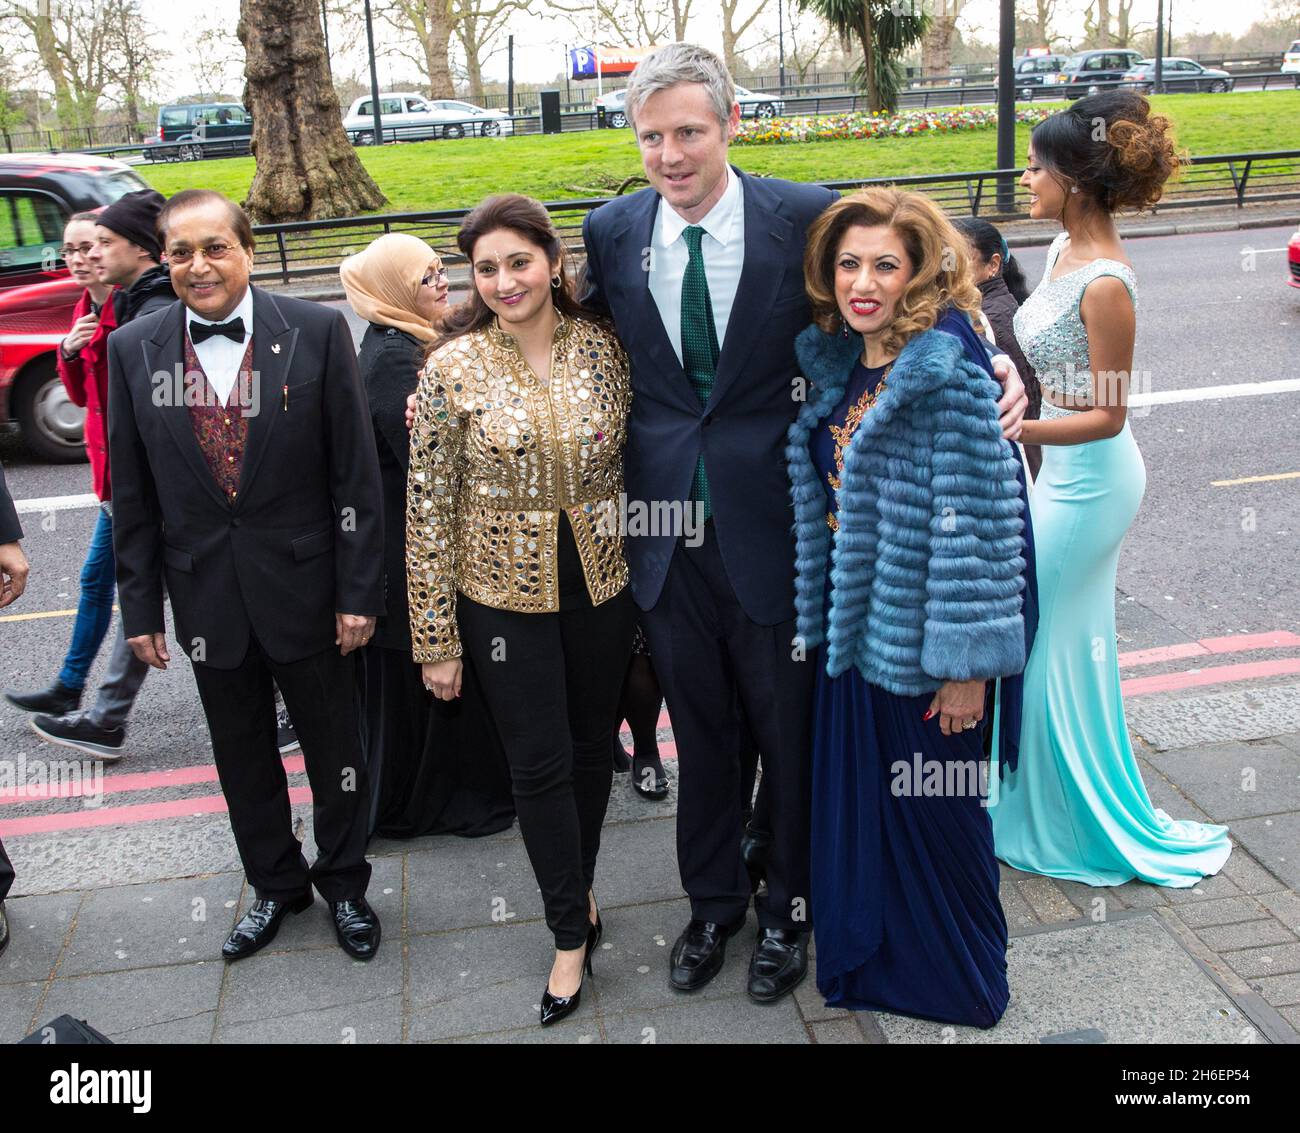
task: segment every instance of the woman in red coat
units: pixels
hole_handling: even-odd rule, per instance
[[[5,698],[17,707],[31,712],[61,715],[78,708],[87,676],[111,621],[115,588],[111,512],[111,490],[106,438],[107,387],[107,335],[116,326],[111,298],[113,287],[99,282],[86,256],[95,238],[95,213],[77,213],[67,222],[62,253],[72,277],[85,288],[74,309],[72,327],[57,351],[58,373],[72,401],[87,410],[84,432],[95,492],[102,505],[80,577],[80,595],[71,643],[57,679],[51,687],[27,694],[7,689]]]

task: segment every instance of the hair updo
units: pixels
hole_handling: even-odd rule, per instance
[[[1033,130],[1031,137],[1036,159],[1049,170],[1077,183],[1079,190],[1107,212],[1148,209],[1161,198],[1166,182],[1176,175],[1184,159],[1172,136],[1170,119],[1162,115],[1153,115],[1148,100],[1134,91],[1112,90],[1078,100],[1073,107],[1051,116]]]

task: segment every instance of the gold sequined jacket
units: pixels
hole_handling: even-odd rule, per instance
[[[593,321],[562,317],[554,337],[550,383],[541,384],[511,336],[494,323],[444,344],[430,356],[418,386],[407,493],[407,572],[413,659],[423,664],[461,656],[456,614],[457,592],[487,606],[520,612],[558,611],[557,555],[560,511],[569,515],[591,600],[597,605],[617,595],[628,582],[619,518],[619,497],[623,490],[622,453],[631,394],[627,358],[615,335]]]

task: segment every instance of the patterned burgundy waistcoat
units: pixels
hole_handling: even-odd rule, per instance
[[[251,374],[253,343],[250,333],[240,366],[238,379],[228,395],[226,405],[219,405],[188,334],[184,335],[185,373],[188,380],[193,373],[199,376],[201,397],[187,396],[190,420],[203,455],[218,486],[231,504],[235,502],[247,438],[248,424],[239,400],[240,391],[254,380]]]

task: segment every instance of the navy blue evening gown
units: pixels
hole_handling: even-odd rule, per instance
[[[812,901],[819,989],[830,1006],[892,1012],[952,1023],[991,1028],[1000,1019],[1010,998],[1006,972],[1007,926],[998,895],[999,875],[982,777],[987,767],[981,727],[944,737],[937,718],[922,720],[934,695],[899,696],[867,682],[854,667],[834,679],[826,674],[823,651],[818,658],[813,724]],[[841,401],[814,433],[809,448],[820,481],[826,486],[828,513],[835,513],[835,427],[842,430],[851,408],[878,386],[882,371],[857,365]],[[961,326],[969,354],[988,369],[988,357],[974,333]],[[1002,682],[1003,703],[1018,696],[1019,677]],[[958,318],[950,315],[939,327],[957,333]]]

